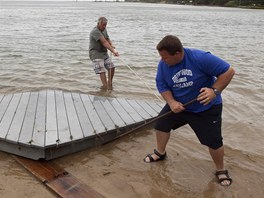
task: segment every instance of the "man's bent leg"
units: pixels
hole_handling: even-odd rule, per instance
[[[166,151],[166,146],[170,137],[170,132],[161,132],[163,131],[156,130],[156,137],[157,147],[157,151],[162,155],[164,155]],[[153,161],[157,161],[159,158],[159,156],[154,153],[152,155],[151,153],[151,157],[155,160]],[[145,158],[145,162],[150,162],[150,160],[148,156]]]
[[[223,170],[224,168],[223,157],[224,159],[224,148],[222,145],[220,148],[216,149],[209,148],[209,152],[215,164],[216,168],[216,170]]]
[[[159,153],[164,154],[166,150],[166,146],[170,137],[170,132],[164,132],[156,130],[156,137],[157,145],[157,149]]]

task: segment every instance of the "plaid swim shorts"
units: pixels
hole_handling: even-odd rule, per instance
[[[111,68],[114,68],[115,67],[111,59],[109,58],[105,59],[106,60],[102,59],[95,59],[92,61],[94,66],[94,70],[96,74],[104,73]]]

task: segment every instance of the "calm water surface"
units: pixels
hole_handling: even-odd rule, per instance
[[[159,58],[154,46],[167,34],[173,34],[178,36],[186,47],[198,48],[209,51],[221,57],[230,63],[236,69],[236,75],[230,85],[223,93],[225,101],[223,130],[227,151],[238,158],[230,157],[228,162],[234,172],[239,168],[257,175],[264,172],[263,162],[264,158],[264,106],[263,102],[264,94],[264,11],[260,10],[208,7],[200,7],[176,5],[132,3],[58,2],[0,2],[0,93],[6,93],[28,91],[50,88],[116,97],[151,99],[156,100],[155,81],[156,66]],[[117,67],[114,82],[114,90],[102,93],[99,89],[100,84],[99,77],[94,74],[91,63],[88,57],[89,31],[96,25],[96,21],[99,16],[105,16],[109,19],[108,28],[109,35],[120,54],[120,58],[112,57]],[[177,159],[177,152],[184,153],[186,157],[185,162],[194,160],[197,165],[202,160],[211,162],[207,152],[193,154],[193,142],[197,142],[197,150],[202,149],[188,127],[184,133],[180,133],[172,137],[169,149],[173,159]],[[201,196],[199,186],[190,187],[190,182],[177,183],[178,175],[173,175],[174,167],[168,168],[161,177],[172,177],[170,181],[174,187],[167,189],[165,183],[164,190],[157,191],[146,187],[147,195],[141,197],[153,197],[161,195],[165,197],[173,197],[175,184],[185,196]],[[135,153],[127,146],[126,151],[141,159],[154,145],[155,140],[152,136],[152,130],[147,137],[140,136],[127,140],[127,144],[140,148],[145,152]],[[143,167],[133,167],[137,170],[131,170],[127,165],[131,161],[114,149],[124,143],[120,142],[113,145],[113,159],[118,153],[123,158],[116,160],[123,164],[124,175],[131,171],[139,172]],[[93,153],[74,155],[77,165],[78,161],[84,166],[93,166],[88,163],[98,164],[87,160]],[[252,179],[259,188],[254,187],[255,191],[247,191],[249,196],[256,197],[263,194],[264,183]],[[246,184],[251,183],[246,181],[241,185],[229,197],[237,197]],[[209,189],[201,194],[211,195],[213,190]],[[186,172],[186,164],[182,164],[183,172]],[[135,192],[140,196],[146,192]],[[251,161],[247,161],[246,156],[250,156]],[[106,150],[99,151],[110,155]],[[66,156],[64,164],[69,163]],[[179,147],[178,137],[182,140]],[[144,178],[139,186],[144,185]],[[190,194],[190,190],[197,193]],[[130,197],[135,197],[132,192]],[[129,184],[136,188],[135,184]],[[116,190],[117,195],[121,193]],[[235,172],[240,175],[240,171]],[[204,168],[206,173],[206,164]]]
[[[121,55],[115,62],[118,67],[115,82],[115,91],[111,94],[121,94],[124,90],[126,95],[127,85],[132,95],[146,93],[146,86],[132,73],[128,70],[127,65],[131,66],[151,87],[155,88],[153,79],[155,74],[158,57],[155,47],[159,40],[167,34],[174,34],[180,37],[186,47],[200,48],[216,54],[230,62],[239,73],[243,73],[245,80],[249,80],[247,86],[262,86],[260,82],[263,78],[263,53],[264,49],[263,28],[264,13],[260,10],[249,10],[226,8],[198,7],[173,5],[130,3],[57,2],[27,3],[1,2],[0,23],[0,61],[1,92],[22,91],[43,88],[55,88],[88,92],[96,90],[100,82],[93,72],[88,55],[88,39],[90,30],[95,26],[97,17],[103,15],[109,19],[108,29],[110,36]]]

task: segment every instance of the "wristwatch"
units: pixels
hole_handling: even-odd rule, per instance
[[[216,96],[221,94],[221,92],[217,89],[212,87],[213,90]]]

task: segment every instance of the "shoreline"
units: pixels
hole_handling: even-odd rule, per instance
[[[125,1],[123,2],[136,3],[146,3],[161,4],[165,4],[178,5],[182,5],[199,6],[216,7],[230,8],[234,8],[249,9],[264,9],[264,5],[252,5],[242,6],[236,5],[238,6],[234,5],[222,5],[224,6],[219,5],[215,5],[199,4],[200,5],[194,4],[184,3],[180,4],[182,3],[176,3],[163,1],[157,2],[148,1],[148,0],[146,1],[142,0],[144,1],[140,1],[134,0],[136,1],[131,0],[133,1]]]

